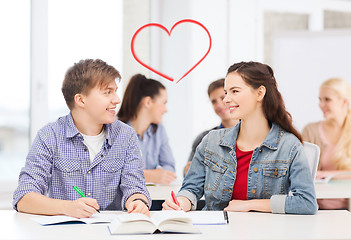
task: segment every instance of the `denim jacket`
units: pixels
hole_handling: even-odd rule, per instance
[[[318,207],[315,195],[314,185],[307,158],[300,141],[292,134],[285,131],[278,125],[273,123],[271,128],[263,143],[258,147],[254,149],[248,171],[248,178],[247,199],[270,199],[270,206],[273,213],[311,214],[315,214]],[[211,131],[202,141],[198,147],[189,170],[184,180],[178,196],[185,196],[192,202],[192,210],[196,209],[196,202],[205,194],[205,205],[203,210],[222,210],[227,207],[231,199],[234,184],[236,177],[236,167],[237,163],[236,154],[236,141],[240,127],[240,123],[230,129],[224,129]]]

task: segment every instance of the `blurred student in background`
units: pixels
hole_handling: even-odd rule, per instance
[[[315,214],[317,210],[317,204],[315,195],[314,184],[302,143],[302,138],[298,132],[293,126],[291,115],[287,112],[281,95],[277,88],[277,84],[271,66],[256,62],[240,62],[229,67],[224,86],[226,96],[223,100],[230,111],[231,117],[240,121],[234,128],[212,131],[205,136],[197,148],[191,165],[177,196],[180,207],[170,197],[163,204],[163,209],[183,210],[187,211],[196,209],[198,200],[205,195],[205,203],[204,210],[253,211],[299,214]]]
[[[187,164],[184,168],[184,177],[187,173],[189,168],[197,147],[205,136],[212,130],[215,130],[223,128],[230,128],[236,125],[240,121],[231,118],[230,114],[229,109],[227,109],[223,101],[225,96],[224,89],[224,78],[215,81],[211,83],[208,87],[208,95],[215,113],[221,118],[221,124],[211,129],[205,131],[198,135],[194,141],[192,145],[191,153],[190,153]]]
[[[164,127],[161,123],[163,114],[167,112],[166,104],[168,99],[167,92],[163,84],[153,79],[147,79],[144,75],[138,74],[131,78],[125,91],[121,106],[117,115],[120,120],[126,123],[134,128],[138,136],[142,155],[145,165],[144,173],[146,182],[165,184],[169,184],[176,178],[175,169],[175,161],[170,147],[168,143],[168,138]]]
[[[319,98],[319,106],[324,116],[324,120],[318,122],[310,123],[303,129],[302,134],[304,140],[315,144],[319,146],[321,150],[320,160],[316,179],[322,179],[335,174],[340,174],[339,176],[335,176],[335,178],[351,178],[351,175],[347,175],[345,174],[351,170],[351,111],[350,107],[351,91],[351,86],[346,80],[338,78],[332,78],[322,83],[320,87]],[[348,209],[348,199],[324,199],[318,201],[320,209]]]

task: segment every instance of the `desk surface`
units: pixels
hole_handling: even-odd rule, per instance
[[[62,225],[42,226],[30,219],[33,216],[29,214],[18,213],[13,210],[0,210],[0,222],[1,226],[0,239],[34,239],[38,240],[43,239],[82,239],[86,240],[91,239],[138,239],[142,240],[153,239],[179,239],[183,240],[192,239],[199,239],[203,240],[210,239],[301,239],[351,239],[351,232],[349,229],[351,222],[351,213],[344,210],[320,211],[315,215],[283,215],[277,214],[252,212],[248,213],[233,212],[229,212],[229,218],[230,222],[228,225],[206,226],[198,226],[202,234],[163,234],[141,235],[110,235],[106,224],[68,224]],[[121,212],[115,212],[117,215]],[[201,213],[206,214],[206,212]]]

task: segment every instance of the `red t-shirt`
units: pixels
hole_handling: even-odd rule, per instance
[[[232,195],[232,199],[241,200],[247,200],[247,193],[248,175],[248,171],[253,152],[254,151],[242,151],[236,146],[237,167],[236,179],[234,185]]]

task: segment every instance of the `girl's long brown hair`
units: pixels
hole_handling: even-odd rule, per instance
[[[228,70],[227,75],[233,72],[238,73],[243,79],[246,83],[254,89],[258,89],[260,86],[264,86],[266,89],[266,93],[263,100],[262,105],[263,111],[266,117],[269,122],[278,124],[285,130],[293,134],[302,142],[302,137],[300,133],[293,127],[292,122],[292,117],[290,113],[286,111],[285,105],[281,94],[278,90],[277,85],[272,68],[268,65],[257,62],[249,62],[242,62],[231,65]]]
[[[166,88],[163,84],[156,80],[147,78],[141,74],[135,74],[130,80],[125,91],[121,106],[119,111],[117,114],[118,119],[126,123],[133,118],[137,117],[138,108],[141,101],[144,97],[150,97],[153,99],[160,94],[160,90]]]

